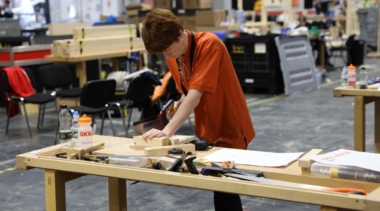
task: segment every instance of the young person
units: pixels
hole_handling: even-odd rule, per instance
[[[178,90],[183,94],[181,99],[175,103],[173,111],[167,114],[170,121],[163,130],[152,129],[143,135],[143,139],[167,136],[172,136],[186,120],[194,110],[194,123],[196,135],[199,139],[205,140],[211,145],[230,148],[246,149],[254,137],[255,133],[243,92],[234,69],[228,52],[222,41],[215,34],[204,32],[193,32],[184,30],[179,20],[170,10],[162,9],[155,9],[147,14],[143,23],[142,36],[146,50],[151,54],[161,53],[165,55],[168,67],[176,83]],[[214,192],[214,204],[216,210],[233,211],[242,210],[241,200],[238,195]]]

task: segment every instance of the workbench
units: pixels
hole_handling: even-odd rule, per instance
[[[58,64],[74,64],[76,67],[76,75],[79,79],[79,86],[82,88],[87,81],[86,70],[86,61],[97,60],[101,59],[108,58],[127,57],[128,53],[135,52],[146,52],[145,48],[143,49],[134,49],[130,51],[123,51],[117,52],[107,53],[92,55],[85,55],[77,57],[54,57],[53,55],[49,55],[45,57],[45,60]],[[117,61],[113,62],[113,66],[114,70],[118,69],[117,65]],[[100,68],[99,66],[99,70],[100,72]]]
[[[368,192],[368,196],[293,188],[282,186],[264,184],[246,181],[226,179],[226,178],[199,175],[194,175],[187,173],[172,172],[145,168],[139,168],[77,160],[71,160],[50,157],[49,152],[60,149],[64,144],[53,146],[19,155],[16,159],[16,165],[18,170],[29,170],[33,168],[45,169],[45,185],[46,211],[59,211],[66,210],[65,183],[71,180],[87,175],[94,175],[108,177],[109,201],[109,210],[114,211],[127,210],[126,180],[131,180],[214,191],[225,192],[243,195],[254,196],[310,204],[320,205],[322,210],[338,211],[343,209],[373,211],[380,210],[380,183],[375,183],[313,176],[305,168],[301,169],[296,161],[284,168],[271,168],[239,165],[235,167],[242,169],[263,171],[265,178],[315,185],[334,187],[346,187],[362,189]],[[102,136],[94,136],[94,145],[104,142],[104,147],[96,152],[111,155],[121,153],[128,153],[143,154],[143,152],[132,149],[128,147],[133,143],[133,139]],[[215,147],[208,151],[196,151],[198,158],[203,157],[221,148]],[[314,149],[304,155],[300,160],[307,162],[307,157],[321,153],[321,150]]]
[[[374,149],[375,153],[380,153],[380,92],[375,89],[369,89],[349,88],[339,87],[334,89],[334,97],[341,97],[350,96],[354,97],[354,150],[359,151],[365,151],[365,108],[366,104],[373,102],[375,103],[374,122],[375,131],[374,138]]]

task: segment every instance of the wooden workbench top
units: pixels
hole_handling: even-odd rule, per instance
[[[372,88],[370,87],[375,87],[370,85],[368,89],[363,89],[348,87],[338,87],[334,89],[334,97],[354,96],[358,96],[373,97],[380,97],[380,91],[377,90],[377,88]]]
[[[80,177],[84,175],[94,175],[131,180],[178,186],[224,192],[253,196],[320,205],[325,206],[356,210],[379,210],[380,206],[380,202],[379,198],[380,190],[379,183],[375,183],[314,176],[301,171],[297,161],[286,167],[280,168],[271,168],[241,165],[238,165],[237,168],[263,171],[266,178],[292,182],[330,187],[345,187],[356,188],[365,190],[369,193],[367,196],[321,191],[290,187],[268,184],[237,180],[233,180],[217,177],[198,175],[194,175],[187,173],[160,171],[152,169],[131,167],[109,164],[98,163],[80,160],[71,160],[51,157],[47,153],[62,148],[65,144],[57,145],[25,153],[17,156],[16,161],[17,169],[26,170],[33,168],[38,168],[57,171],[64,172],[63,176],[66,181]],[[101,143],[105,143],[104,147],[96,152],[115,153],[137,153],[137,151],[129,148],[132,143],[132,139],[94,135],[94,145]],[[201,157],[220,149],[221,148],[213,148],[212,150],[199,152],[197,150],[197,156]],[[318,150],[311,150],[300,159],[303,159],[315,154]]]

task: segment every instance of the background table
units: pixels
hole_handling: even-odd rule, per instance
[[[357,151],[365,151],[365,105],[374,101],[375,105],[375,114],[374,119],[375,123],[374,145],[374,149],[375,153],[380,153],[380,91],[373,89],[367,89],[347,88],[339,87],[334,89],[334,97],[339,97],[350,96],[354,97],[354,149]]]

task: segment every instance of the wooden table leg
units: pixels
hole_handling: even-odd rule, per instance
[[[356,96],[354,99],[354,150],[364,152],[365,150],[365,106],[364,97],[360,96]]]
[[[87,81],[86,67],[86,63],[85,61],[81,61],[76,64],[76,75],[79,79],[79,87],[83,87],[84,85]]]
[[[57,171],[53,170],[45,170],[45,190],[46,206],[46,210],[49,211],[65,211],[66,209],[65,187],[65,185],[64,172]]]
[[[119,58],[112,58],[112,70],[115,71],[119,71],[120,70],[119,63]]]
[[[321,69],[324,69],[325,67],[325,46],[324,41],[319,40],[319,63],[320,63],[319,65]]]
[[[126,181],[125,179],[121,179],[109,177],[108,179],[109,197],[109,210],[112,211],[127,211],[127,200],[126,185]]]
[[[374,141],[374,152],[376,153],[380,153],[380,100],[376,100],[375,103],[375,113],[374,111],[375,119],[374,127],[375,132]]]

